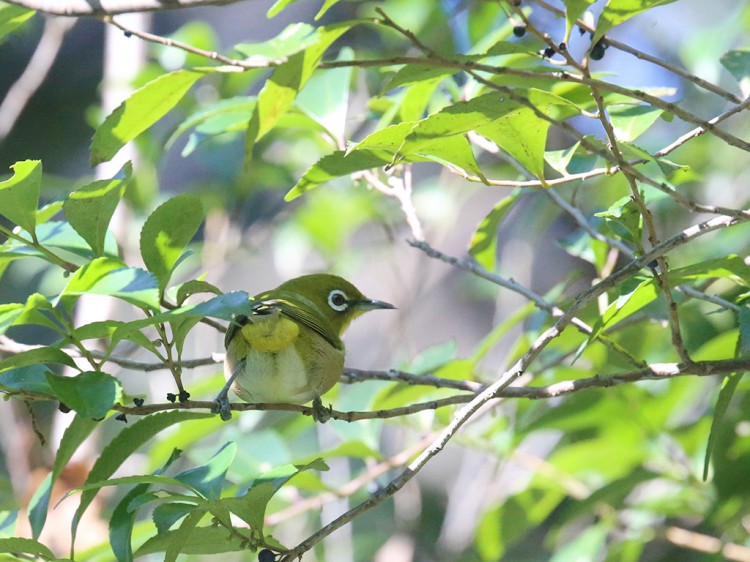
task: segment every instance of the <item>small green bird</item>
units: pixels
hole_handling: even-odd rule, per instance
[[[353,284],[338,276],[327,274],[311,274],[292,279],[272,290],[253,296],[253,312],[249,315],[238,315],[232,319],[225,336],[226,353],[224,367],[227,383],[217,398],[217,411],[224,420],[232,418],[228,406],[227,393],[230,386],[242,400],[252,403],[289,403],[304,404],[312,399],[318,421],[326,421],[327,412],[319,398],[339,380],[343,371],[345,351],[341,336],[353,319],[370,310],[396,308],[389,303],[367,299]]]

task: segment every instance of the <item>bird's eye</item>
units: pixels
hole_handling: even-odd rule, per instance
[[[328,303],[331,308],[339,312],[342,312],[346,310],[348,306],[348,299],[346,295],[343,291],[339,290],[332,290],[328,296]]]

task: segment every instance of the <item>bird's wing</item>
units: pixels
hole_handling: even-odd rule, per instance
[[[314,304],[304,297],[297,294],[291,294],[282,290],[274,290],[257,296],[260,304],[277,309],[285,316],[313,330],[325,339],[334,347],[338,349],[343,349],[343,344],[338,334],[331,328],[323,315]]]
[[[253,306],[251,315],[238,315],[233,318],[228,327],[225,337],[225,347],[228,347],[232,339],[248,324],[254,324],[263,316],[280,313],[286,317],[313,330],[324,338],[335,348],[342,349],[343,344],[338,336],[331,328],[326,325],[325,320],[312,303],[297,295],[289,296],[280,291],[258,295],[256,302]]]

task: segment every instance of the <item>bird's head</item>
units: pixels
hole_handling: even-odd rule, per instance
[[[329,327],[340,337],[354,318],[368,311],[378,309],[395,309],[393,305],[385,302],[366,298],[352,283],[338,276],[330,274],[311,274],[295,278],[285,282],[272,292],[279,296],[283,295],[290,300],[296,296],[299,300],[298,304],[307,307],[311,303],[325,319]]]

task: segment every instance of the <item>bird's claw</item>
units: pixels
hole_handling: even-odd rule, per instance
[[[324,406],[320,397],[316,397],[312,403],[312,416],[315,421],[321,423],[326,423],[332,416],[332,411],[333,411],[331,406]]]
[[[232,416],[231,411],[229,407],[229,401],[226,393],[222,393],[214,399],[215,404],[211,411],[213,413],[218,413],[223,421],[227,421],[231,420]]]

